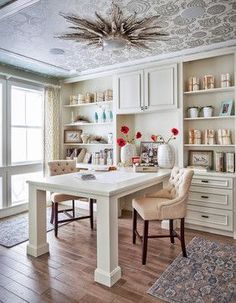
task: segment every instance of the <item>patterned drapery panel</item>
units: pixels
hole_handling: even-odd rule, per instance
[[[44,140],[43,144],[44,148],[44,174],[48,175],[48,170],[47,165],[48,161],[56,160],[59,159],[60,141],[60,89],[55,87],[45,87],[45,95],[44,118]]]

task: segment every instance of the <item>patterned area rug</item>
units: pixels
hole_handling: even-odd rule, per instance
[[[148,291],[148,293],[167,302],[176,303],[223,303],[236,302],[236,245],[228,245],[210,241],[196,236],[187,246],[188,258],[184,258],[180,254]]]
[[[9,217],[10,218],[0,220],[0,245],[9,248],[19,244],[28,240],[29,237],[28,232],[28,212],[15,216]],[[51,212],[50,208],[47,208],[47,231],[50,231],[54,229],[53,225],[50,224],[50,218]],[[59,219],[65,218],[66,216],[62,213],[59,214]],[[62,225],[67,224],[66,222]]]

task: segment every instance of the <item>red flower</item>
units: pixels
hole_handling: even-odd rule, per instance
[[[174,136],[177,136],[179,132],[180,131],[176,128],[172,128],[171,131]]]
[[[125,146],[126,145],[126,141],[122,138],[118,138],[117,140],[117,144],[121,147]]]
[[[137,132],[136,135],[136,139],[138,139],[142,137],[142,136],[141,132]]]
[[[151,135],[151,139],[155,142],[157,142],[157,136],[155,135]]]
[[[129,128],[126,126],[121,126],[121,127],[120,131],[124,134],[127,134],[129,132]]]

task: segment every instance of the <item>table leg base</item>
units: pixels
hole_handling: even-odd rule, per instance
[[[37,257],[44,254],[49,252],[49,244],[47,243],[44,244],[40,246],[37,246],[37,247],[30,244],[27,245],[27,254],[33,256],[33,257]]]
[[[95,276],[94,274],[95,280],[95,281],[106,286],[111,287],[121,278],[121,269],[118,265],[111,273],[108,273],[102,270],[97,268],[95,271]]]

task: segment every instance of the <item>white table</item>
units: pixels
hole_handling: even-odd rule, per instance
[[[122,171],[95,173],[97,180],[85,181],[81,180],[77,173],[55,176],[35,181],[28,181],[29,187],[29,242],[27,246],[27,254],[37,257],[45,253],[49,252],[49,244],[47,243],[46,228],[46,191],[58,192],[96,199],[97,203],[97,267],[95,271],[95,281],[110,287],[120,279],[121,275],[121,269],[118,263],[118,199],[133,193],[141,192],[141,193],[153,191],[155,187],[160,186],[169,176],[169,170],[161,170],[157,173],[136,173],[129,171]]]

